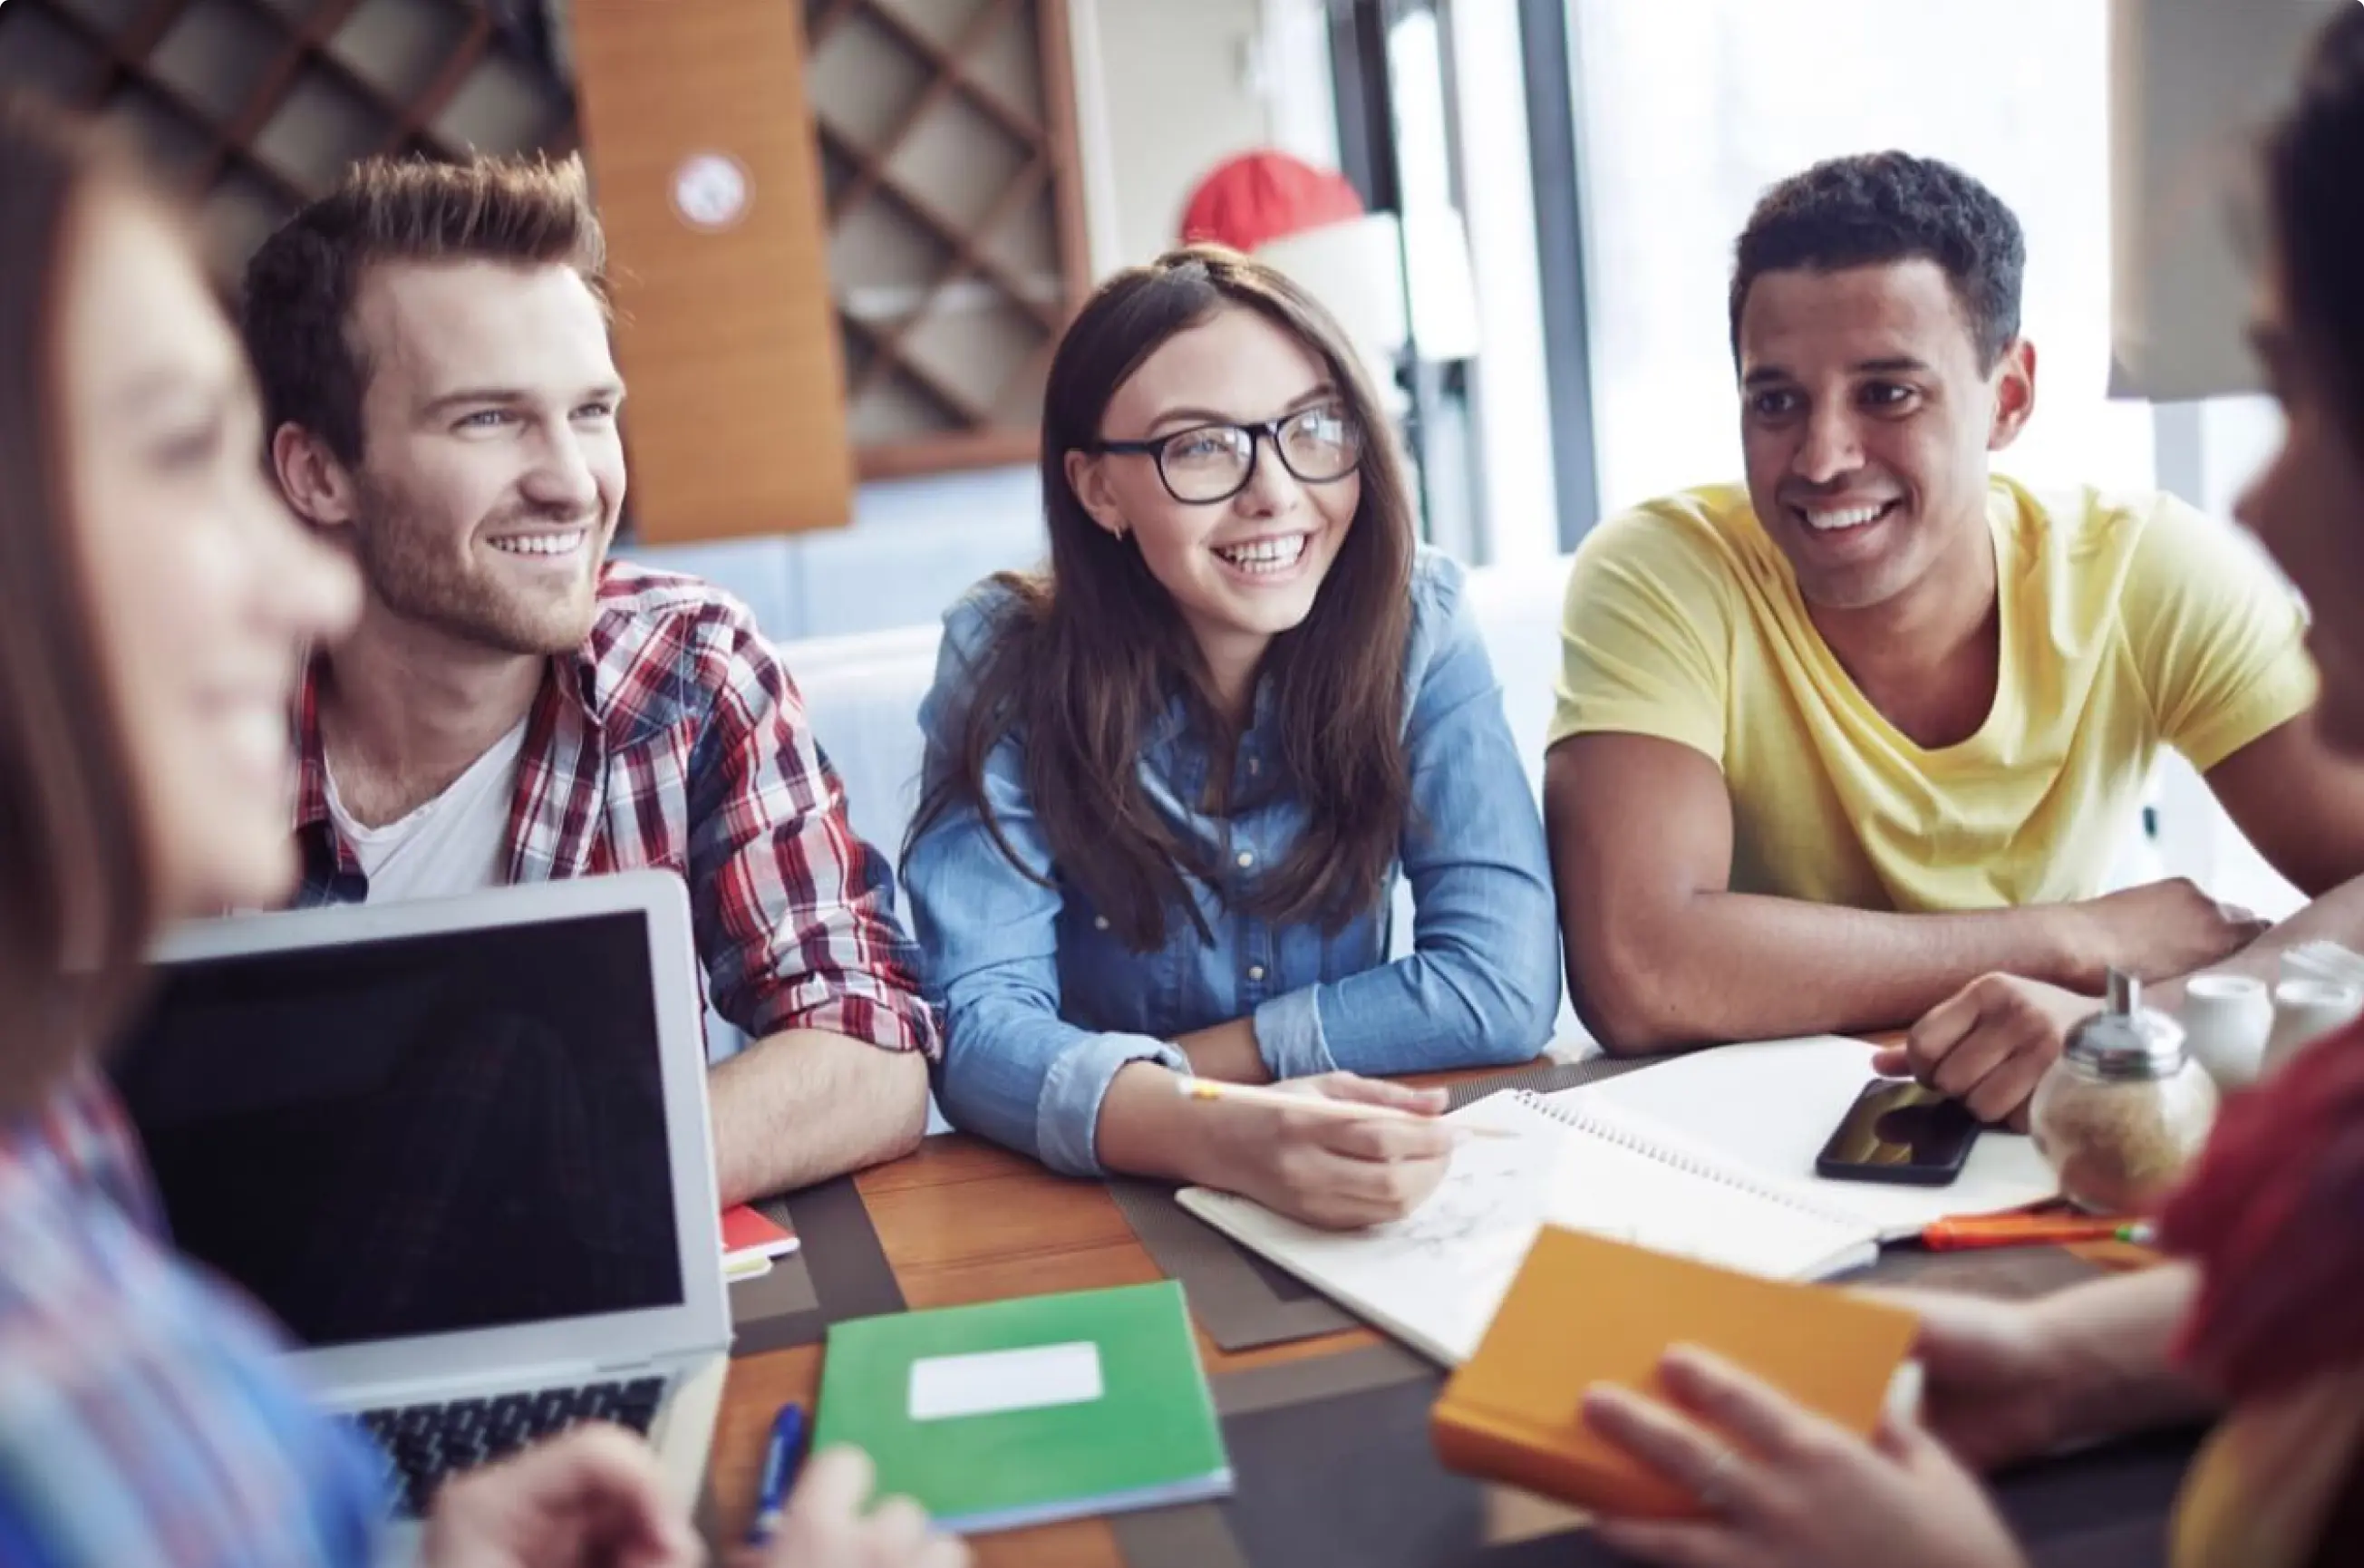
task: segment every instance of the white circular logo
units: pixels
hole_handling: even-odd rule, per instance
[[[673,193],[675,206],[684,220],[696,228],[712,230],[729,228],[743,216],[750,195],[747,173],[738,161],[723,153],[697,153],[684,161],[674,177]]]

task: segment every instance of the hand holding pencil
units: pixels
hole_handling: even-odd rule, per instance
[[[1176,1087],[1186,1098],[1199,1101],[1221,1101],[1265,1106],[1282,1110],[1342,1119],[1433,1123],[1435,1113],[1409,1109],[1392,1103],[1333,1097],[1324,1093],[1276,1086],[1252,1085],[1200,1077],[1176,1077]],[[1500,1138],[1516,1136],[1510,1129],[1481,1124],[1456,1123],[1452,1126],[1454,1135]],[[1309,1084],[1321,1084],[1322,1079],[1304,1080]]]
[[[1343,1072],[1292,1082],[1288,1088],[1246,1085],[1183,1076],[1176,1081],[1176,1096],[1205,1115],[1189,1117],[1192,1140],[1205,1158],[1194,1177],[1199,1184],[1240,1193],[1283,1215],[1329,1229],[1358,1229],[1402,1218],[1423,1201],[1444,1177],[1456,1140],[1456,1128],[1439,1119],[1447,1101],[1442,1090],[1422,1090]]]

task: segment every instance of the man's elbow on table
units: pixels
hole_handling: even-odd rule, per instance
[[[1612,935],[1589,944],[1581,953],[1574,940],[1569,944],[1568,982],[1571,1000],[1578,1018],[1608,1054],[1620,1057],[1649,1056],[1699,1042],[1704,1036],[1684,1014],[1684,999],[1690,988],[1652,951],[1653,944],[1629,935]]]

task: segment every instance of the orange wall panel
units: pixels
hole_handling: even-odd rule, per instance
[[[572,28],[582,135],[608,236],[619,312],[618,355],[630,391],[625,415],[633,515],[642,539],[675,541],[842,526],[850,519],[854,471],[847,428],[844,366],[830,288],[819,159],[806,90],[801,6],[791,0],[574,0]]]

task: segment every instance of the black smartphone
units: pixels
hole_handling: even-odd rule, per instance
[[[1932,1185],[1949,1184],[1958,1174],[1981,1128],[1977,1118],[1965,1106],[1912,1080],[1880,1078],[1866,1085],[1818,1155],[1815,1166],[1818,1175],[1834,1179]]]

